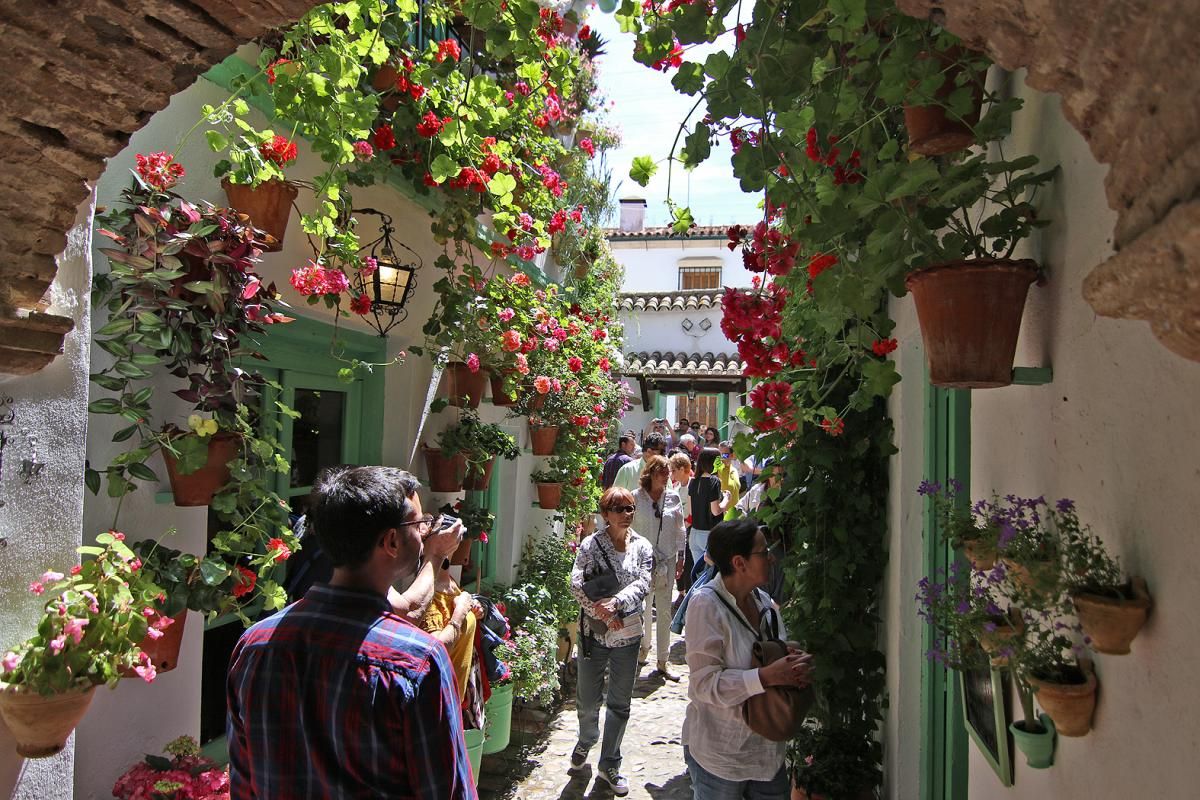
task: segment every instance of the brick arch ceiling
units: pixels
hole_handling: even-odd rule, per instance
[[[1195,30],[1200,29],[1200,0],[1179,0],[1171,4],[1138,0],[896,0],[905,13],[935,19],[1007,68],[1028,67],[1031,87],[1061,94],[1066,117],[1084,136],[1098,161],[1112,165],[1105,184],[1109,204],[1118,214],[1114,244],[1118,254],[1094,269],[1083,287],[1085,297],[1100,315],[1146,320],[1165,345],[1188,358],[1200,361],[1200,83],[1193,79],[1200,64]],[[77,208],[109,158],[124,148],[129,136],[207,68],[262,32],[293,22],[316,3],[311,0],[0,0],[0,72],[7,77],[0,101],[0,330],[9,345],[23,332],[10,318],[38,303],[49,286]],[[54,331],[53,318],[29,324]],[[24,331],[38,342],[46,338],[38,331]]]
[[[55,257],[66,248],[66,233],[74,223],[77,209],[105,168],[106,159],[124,149],[131,134],[210,67],[265,31],[292,23],[317,3],[313,0],[0,0],[0,74],[5,75],[0,93],[0,372],[27,372],[49,363],[58,345],[46,346],[70,329],[70,321],[42,314],[26,318],[23,312],[39,303],[57,272]]]
[[[1108,205],[1118,214],[1112,242],[1118,253],[1093,269],[1083,284],[1083,296],[1100,315],[1146,321],[1165,346],[1191,360],[1200,361],[1200,80],[1200,0],[896,0],[900,10],[913,16],[935,20],[1007,69],[1028,68],[1027,83],[1038,90],[1060,94],[1065,117],[1083,135],[1097,161],[1111,166],[1105,182]]]

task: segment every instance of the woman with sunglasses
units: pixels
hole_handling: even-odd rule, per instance
[[[634,496],[637,508],[632,526],[653,545],[654,565],[650,591],[647,593],[644,614],[645,626],[651,625],[651,607],[657,606],[657,616],[655,621],[657,670],[664,680],[678,682],[679,677],[669,671],[668,662],[673,582],[683,570],[686,538],[683,508],[677,493],[669,490],[670,468],[666,458],[654,456],[646,460],[640,479],[640,485]],[[638,663],[645,663],[650,647],[649,631],[643,636]]]
[[[629,790],[628,781],[621,774],[621,743],[629,717],[632,694],[638,671],[638,656],[643,630],[642,605],[649,590],[654,552],[649,542],[631,529],[637,507],[632,493],[616,486],[604,491],[599,504],[604,525],[578,547],[570,581],[571,592],[581,605],[581,653],[578,660],[577,703],[580,737],[571,755],[571,770],[583,768],[591,748],[600,739],[599,716],[602,690],[607,678],[606,713],[597,777],[607,782],[616,796],[625,796]],[[596,585],[608,585],[609,595],[595,597]]]

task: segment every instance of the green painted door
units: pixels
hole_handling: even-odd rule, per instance
[[[926,658],[922,662],[922,757],[920,777],[922,800],[959,800],[967,795],[967,735],[963,722],[960,682],[943,666]],[[970,390],[941,390],[926,383],[925,432],[925,478],[945,485],[948,479],[955,478],[963,485],[961,500],[969,503],[971,450],[970,431]],[[950,547],[944,543],[939,526],[926,507],[924,531],[924,575],[934,575],[939,570],[946,570],[955,557]],[[933,643],[930,628],[923,625],[923,652],[928,652]]]

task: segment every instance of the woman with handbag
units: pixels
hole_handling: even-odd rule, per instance
[[[682,740],[695,800],[789,800],[790,782],[784,763],[787,743],[756,733],[748,723],[747,702],[777,689],[800,688],[809,685],[809,656],[793,648],[764,666],[755,666],[756,645],[784,640],[784,627],[777,608],[761,587],[769,578],[769,558],[766,540],[755,519],[744,518],[719,523],[710,533],[707,550],[718,574],[691,597],[686,618],[687,661],[689,668],[689,703],[685,716]],[[810,693],[803,702],[812,702]]]
[[[629,793],[628,781],[620,774],[622,740],[629,717],[632,694],[638,671],[638,655],[643,629],[642,605],[649,590],[654,552],[649,542],[631,529],[637,505],[630,491],[614,486],[603,493],[599,506],[604,526],[578,546],[570,581],[571,591],[581,605],[581,653],[578,659],[577,700],[579,739],[571,755],[572,771],[584,766],[589,750],[600,739],[599,718],[602,691],[607,677],[606,713],[598,774],[619,798]]]
[[[683,508],[678,495],[668,489],[670,474],[668,461],[659,455],[647,459],[640,478],[640,485],[634,496],[637,509],[632,527],[651,543],[654,556],[654,564],[650,590],[647,594],[643,618],[647,627],[651,625],[651,608],[657,605],[657,616],[654,624],[657,637],[657,670],[664,680],[678,682],[680,678],[668,669],[673,582],[683,569],[686,539]],[[650,647],[650,636],[648,631],[643,635],[638,664],[645,663]]]

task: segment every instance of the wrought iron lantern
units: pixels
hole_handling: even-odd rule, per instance
[[[406,244],[393,242],[391,234],[395,231],[392,216],[372,208],[353,209],[353,213],[380,216],[380,236],[362,247],[359,252],[374,260],[375,270],[359,270],[353,278],[353,290],[369,297],[371,301],[369,322],[384,336],[396,325],[404,321],[409,314],[405,306],[416,286],[415,274],[423,265],[422,258]],[[401,258],[397,253],[396,247],[404,248],[411,257]]]

